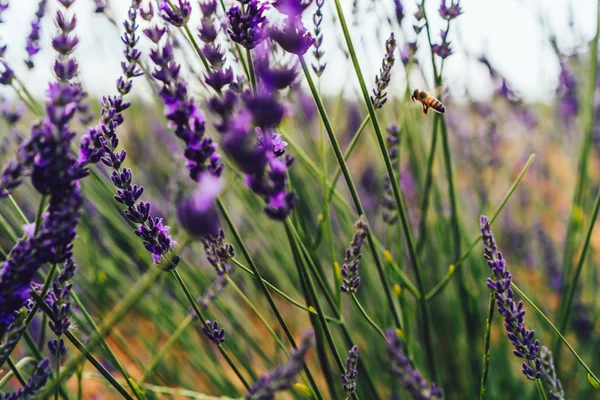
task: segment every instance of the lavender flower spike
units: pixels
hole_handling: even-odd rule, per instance
[[[45,14],[47,0],[40,0],[38,4],[38,8],[34,16],[34,18],[31,24],[31,31],[27,39],[26,51],[28,56],[25,63],[29,69],[34,68],[33,57],[35,55],[40,51],[40,33],[41,21]]]
[[[522,365],[524,375],[531,380],[540,379],[543,373],[541,361],[538,357],[540,346],[539,340],[534,340],[534,332],[526,329],[524,323],[525,310],[521,301],[517,304],[514,300],[514,293],[510,286],[512,279],[510,272],[506,268],[506,263],[502,254],[498,249],[491,228],[489,219],[485,216],[481,216],[480,220],[482,240],[484,244],[484,256],[492,273],[492,277],[488,278],[487,285],[494,293],[498,307],[498,312],[504,319],[508,337],[515,348],[513,355],[526,360]]]
[[[51,372],[49,361],[46,359],[39,362],[32,376],[30,377],[25,385],[17,391],[12,393],[7,393],[3,395],[0,394],[0,400],[9,400],[32,399],[36,398],[39,393],[41,392],[47,381],[50,375],[50,370]]]
[[[313,70],[318,77],[320,77],[324,71],[327,64],[321,60],[324,55],[324,50],[322,49],[323,41],[322,25],[323,17],[322,8],[323,10],[324,2],[326,0],[316,0],[317,7],[314,14],[313,14],[314,32],[315,41],[314,45],[313,54],[315,58],[316,63],[312,65]]]
[[[382,63],[379,76],[376,76],[375,81],[376,87],[373,91],[373,96],[371,96],[371,100],[375,108],[381,108],[387,100],[387,95],[386,90],[389,85],[391,77],[391,70],[395,61],[394,55],[397,44],[393,32],[386,42],[386,53]]]
[[[257,0],[238,0],[241,5],[235,5],[229,8],[227,12],[227,16],[229,24],[228,34],[233,41],[248,49],[252,49],[262,42],[265,37],[265,33],[266,17],[262,15],[268,7],[267,3],[261,3]]]
[[[413,399],[419,400],[442,399],[443,395],[442,390],[434,383],[429,384],[423,377],[418,370],[415,369],[409,359],[405,354],[403,350],[403,344],[401,340],[394,329],[388,329],[385,334],[388,342],[386,346],[386,350],[391,360],[391,370],[392,374],[398,377],[400,385],[409,392]]]
[[[216,320],[212,322],[210,320],[206,320],[206,324],[201,328],[209,340],[218,345],[224,342],[225,338],[225,332],[223,328],[219,329],[218,323]]]
[[[348,356],[346,360],[346,368],[344,373],[342,376],[343,388],[346,393],[351,394],[355,392],[356,388],[356,379],[358,374],[357,367],[359,357],[358,352],[358,346],[354,345],[348,352]]]
[[[306,355],[313,346],[314,339],[312,329],[304,334],[297,350],[292,352],[289,360],[287,364],[280,366],[264,375],[260,376],[258,380],[249,390],[245,397],[245,400],[273,400],[276,392],[289,389],[293,384],[295,378],[304,366]]]
[[[542,379],[549,391],[550,397],[553,400],[565,400],[565,394],[560,381],[557,377],[554,365],[553,360],[552,352],[546,347],[542,345],[540,354],[541,358],[543,375],[542,373]]]
[[[358,268],[361,257],[361,250],[366,240],[367,232],[369,228],[364,216],[361,216],[359,220],[355,224],[355,232],[348,248],[346,249],[344,263],[341,269],[342,279],[341,291],[348,294],[355,293],[360,285],[361,279],[358,273]]]

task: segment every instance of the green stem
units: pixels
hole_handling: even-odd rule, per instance
[[[580,150],[578,172],[577,180],[569,214],[565,244],[564,257],[563,255],[564,276],[569,276],[572,262],[573,242],[573,236],[576,232],[576,222],[574,217],[576,210],[582,207],[583,202],[582,198],[587,178],[587,169],[592,147],[593,131],[595,124],[595,107],[594,98],[596,90],[598,62],[597,53],[598,55],[600,36],[600,0],[597,3],[597,16],[595,36],[591,44],[588,74],[587,98],[583,124],[583,137]],[[563,293],[563,304],[566,297],[568,293]]]
[[[345,372],[344,364],[338,352],[330,329],[324,317],[323,309],[321,305],[310,273],[302,262],[301,252],[294,234],[295,230],[289,219],[285,219],[284,224],[290,245],[295,258],[299,274],[303,275],[305,277],[309,292],[314,301],[317,312],[317,315],[323,330],[329,346],[341,374]],[[357,399],[359,398],[354,392],[352,398]]]
[[[299,58],[307,81],[319,112],[323,121],[325,128],[333,148],[347,185],[350,191],[356,211],[359,216],[366,216],[355,186],[348,169],[327,114],[321,99],[316,89],[309,70],[303,58],[300,56]],[[400,320],[396,311],[393,299],[381,261],[376,249],[371,230],[367,230],[367,239],[384,290],[389,307],[395,321],[396,327],[401,327]]]
[[[111,384],[123,397],[129,400],[133,400],[133,398],[116,380],[104,366],[93,356],[89,347],[84,345],[69,329],[63,335],[81,352],[80,356],[75,360],[80,360],[80,357],[85,357]],[[40,396],[40,398],[45,398],[50,393],[54,391],[63,380],[70,376],[72,371],[69,369],[67,373],[66,372],[68,364],[59,376],[59,370],[57,370],[57,374],[53,382],[47,386],[43,393],[45,396]],[[38,294],[34,291],[32,291],[31,296],[39,307],[56,323],[56,318],[52,310]]]
[[[587,254],[589,247],[592,234],[600,207],[600,190],[599,190],[595,201],[591,221],[584,242],[583,246],[573,277],[570,281],[563,303],[561,317],[559,321],[559,330],[562,332],[566,332],[569,320],[573,300],[579,279]],[[560,356],[560,348],[556,340],[554,348],[555,354],[555,360],[558,360]]]
[[[416,248],[417,255],[420,255],[425,243],[426,237],[426,222],[429,206],[429,200],[433,177],[433,167],[437,142],[439,121],[442,119],[436,113],[435,117],[430,149],[428,156],[423,195],[421,200],[420,211],[419,233]]]
[[[98,333],[92,337],[87,347],[88,351],[93,351],[101,342],[103,337],[117,324],[148,290],[163,271],[157,267],[152,267],[143,275],[127,293],[124,297],[103,320],[102,324],[98,327]],[[49,384],[41,394],[41,398],[49,393],[51,393],[55,386],[68,378],[76,371],[77,367],[87,356],[83,353],[69,360],[63,368],[63,372],[59,380],[56,380]]]
[[[337,13],[343,33],[359,83],[364,100],[369,112],[380,150],[385,163],[386,171],[389,176],[397,211],[400,218],[408,248],[409,255],[414,271],[418,289],[421,295],[420,307],[422,326],[422,333],[424,337],[425,346],[429,371],[432,379],[436,381],[436,372],[432,338],[429,323],[429,315],[425,298],[425,290],[419,262],[414,247],[410,225],[405,209],[392,163],[391,162],[372,102],[359,64],[358,59],[345,19],[340,0],[334,0]],[[382,270],[380,276],[385,289],[391,303],[393,305],[392,297]]]
[[[248,69],[251,81],[251,86],[253,90],[255,94],[257,90],[257,84],[255,71],[251,51],[250,49],[246,49],[246,56],[248,65]]]
[[[39,228],[41,224],[43,214],[45,205],[45,203],[47,196],[43,195],[41,198],[39,203],[35,221],[35,227],[34,234],[38,234]]]
[[[511,288],[526,302],[531,306],[542,319],[546,322],[559,338],[567,347],[573,355],[582,366],[586,370],[588,374],[590,379],[596,381],[600,386],[600,381],[574,349],[561,333],[544,313],[532,302],[515,284],[511,282]]]
[[[370,325],[381,335],[384,340],[387,340],[385,335],[382,329],[371,319],[362,306],[359,301],[354,292],[351,296],[354,302],[363,316]]]
[[[27,382],[21,374],[11,357],[7,357],[7,363],[9,366],[14,375],[22,386],[26,386]]]
[[[173,268],[171,272],[175,278],[178,284],[182,290],[188,302],[193,308],[194,312],[201,322],[206,328],[210,328],[207,323],[207,319],[202,315],[202,312],[194,298],[191,294],[185,283],[181,277],[177,268]],[[229,365],[245,387],[247,389],[251,388],[248,383],[241,373],[238,368],[224,348],[221,343],[218,346],[222,354]]]
[[[489,296],[488,309],[488,313],[486,322],[486,326],[484,338],[484,344],[483,361],[482,374],[480,388],[480,400],[482,400],[485,398],[485,394],[487,387],[487,381],[489,369],[490,353],[490,347],[491,329],[495,307],[495,295],[491,292]]]
[[[434,287],[426,296],[426,301],[428,302],[436,296],[448,283],[455,273],[457,268],[459,268],[466,259],[474,247],[478,244],[481,239],[481,235],[479,233],[476,238],[473,239],[471,243],[454,264],[450,265],[446,274]],[[520,183],[529,168],[535,159],[535,154],[532,154],[523,168],[515,181],[511,186],[500,204],[492,215],[490,223],[494,222]]]
[[[27,218],[24,214],[21,209],[16,202],[11,194],[8,194],[8,199],[12,207],[16,210],[19,217],[24,224],[29,224],[29,222]]]
[[[291,304],[298,308],[303,310],[314,315],[317,314],[315,310],[305,306],[298,302],[266,280],[262,281],[273,291],[282,297]],[[252,271],[247,267],[235,259],[231,259],[231,261],[245,272],[256,279],[256,277]],[[330,322],[339,324],[341,321],[337,319],[330,316],[326,316],[326,319]]]

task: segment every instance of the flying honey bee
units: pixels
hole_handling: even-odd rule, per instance
[[[411,99],[413,101],[418,101],[422,106],[423,114],[427,116],[429,108],[430,108],[437,112],[442,114],[445,113],[445,107],[440,100],[430,95],[426,92],[418,89],[415,89],[412,94]]]

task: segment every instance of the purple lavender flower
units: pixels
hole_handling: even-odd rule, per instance
[[[5,121],[11,126],[16,124],[23,117],[25,110],[25,105],[21,102],[17,102],[14,104],[6,99],[2,104],[1,111],[2,116]]]
[[[13,79],[15,75],[14,72],[8,65],[4,60],[0,60],[0,84],[3,85],[11,85]]]
[[[301,56],[305,54],[315,41],[311,34],[304,26],[299,18],[287,17],[282,27],[274,27],[269,30],[269,37],[276,42],[286,51],[293,54]]]
[[[417,4],[418,8],[414,15],[416,22],[413,26],[414,32],[418,35],[422,30],[425,26],[425,24],[419,25],[424,19],[425,18],[425,14],[424,1],[421,1],[421,2]]]
[[[40,38],[40,30],[42,18],[44,17],[46,6],[47,0],[40,0],[38,4],[38,8],[34,16],[34,18],[31,24],[31,31],[27,39],[27,43],[26,47],[28,58],[24,61],[30,70],[34,67],[33,56],[37,54],[40,50],[40,46],[39,42]]]
[[[223,276],[229,272],[231,268],[228,263],[235,255],[234,246],[225,242],[225,237],[223,229],[219,229],[218,234],[206,235],[200,239],[203,243],[207,259],[215,269],[218,275],[219,276]]]
[[[140,6],[139,9],[140,16],[145,20],[147,21],[151,21],[153,19],[154,15],[154,11],[153,4],[152,2],[148,2],[148,8],[147,10]]]
[[[217,275],[215,279],[211,284],[205,291],[203,295],[197,299],[197,303],[204,309],[208,308],[208,304],[214,300],[223,290],[228,283],[228,281],[225,277],[221,275]],[[190,309],[190,313],[195,316],[194,310]]]
[[[441,29],[440,35],[441,39],[441,43],[437,44],[437,43],[432,45],[432,49],[433,53],[437,55],[443,59],[445,59],[450,56],[453,52],[450,46],[451,43],[447,40],[447,31]]]
[[[402,0],[394,0],[395,14],[398,25],[401,26],[402,24],[402,20],[404,19],[405,15],[404,11],[404,7],[402,3]]]
[[[320,77],[324,71],[327,64],[321,61],[324,55],[324,50],[322,49],[323,41],[322,27],[321,27],[323,19],[323,12],[322,12],[325,0],[316,0],[317,7],[313,15],[314,33],[315,42],[314,43],[313,55],[316,63],[312,65],[313,70],[318,77]]]
[[[519,358],[527,359],[522,363],[523,373],[530,380],[539,379],[542,375],[542,368],[541,361],[538,357],[540,345],[539,339],[534,340],[534,331],[530,331],[525,328],[524,321],[525,312],[522,301],[515,303],[513,291],[510,286],[512,279],[510,272],[506,268],[506,263],[502,254],[498,249],[492,232],[489,220],[486,216],[481,216],[480,220],[482,240],[484,244],[484,256],[492,272],[492,277],[488,278],[487,285],[494,293],[498,307],[498,313],[504,317],[508,337],[515,348],[513,354]]]
[[[440,15],[445,19],[449,21],[456,18],[463,13],[459,0],[454,4],[454,0],[450,0],[450,6],[446,5],[447,0],[441,0],[439,11]]]
[[[391,360],[391,370],[392,374],[399,378],[400,385],[415,399],[423,400],[436,399],[442,399],[443,395],[442,390],[434,383],[428,383],[418,370],[415,369],[410,360],[405,354],[403,348],[403,344],[401,340],[394,329],[390,329],[385,332],[387,340],[386,350]]]
[[[177,207],[177,216],[180,224],[191,237],[198,239],[206,237],[218,235],[220,227],[217,213],[215,207],[215,202],[222,189],[223,185],[222,181],[218,178],[208,175],[203,177],[193,195],[180,202]]]
[[[386,173],[384,189],[385,193],[382,199],[382,218],[385,223],[389,225],[393,225],[397,222],[398,217],[394,200],[389,176]],[[388,153],[393,167],[397,170],[398,164],[400,136],[400,130],[397,125],[393,124],[387,127],[388,136],[387,137],[387,143]]]
[[[289,389],[293,384],[295,378],[304,366],[306,355],[313,346],[313,331],[308,331],[304,333],[298,348],[290,354],[290,359],[287,364],[280,366],[264,375],[260,376],[258,380],[249,390],[245,397],[245,400],[272,400],[277,392]]]
[[[358,346],[354,345],[348,352],[348,356],[345,363],[346,366],[344,374],[342,376],[343,387],[344,391],[350,395],[355,392],[356,388],[356,380],[358,373],[357,368],[359,356],[358,353]]]
[[[203,113],[196,102],[188,96],[187,84],[179,77],[180,65],[173,60],[173,45],[168,41],[162,47],[159,42],[165,31],[159,27],[155,28],[143,30],[146,35],[158,45],[151,52],[150,57],[156,66],[151,76],[163,83],[159,96],[164,103],[164,115],[169,121],[169,125],[175,128],[175,135],[183,140],[186,146],[184,153],[191,178],[195,181],[199,181],[202,175],[206,173],[216,176],[220,176],[224,167],[220,156],[217,152],[217,144],[210,138],[205,136],[205,118]]]
[[[212,322],[210,320],[206,320],[204,325],[202,326],[202,330],[209,340],[218,345],[224,342],[225,332],[223,328],[219,329],[218,323],[216,320]]]
[[[139,25],[136,24],[137,10],[133,5],[128,12],[128,19],[125,20],[123,24],[125,32],[121,39],[125,45],[124,55],[126,61],[121,62],[123,74],[124,75],[117,80],[117,91],[123,96],[130,92],[132,85],[132,78],[143,75],[142,71],[138,66],[138,61],[142,53],[136,48],[139,38],[136,34]]]
[[[542,345],[540,354],[542,366],[542,380],[548,389],[549,390],[550,398],[554,400],[565,400],[565,395],[560,381],[557,377],[553,360],[552,352],[546,347]]]
[[[5,362],[22,336],[23,332],[27,328],[25,325],[25,321],[29,311],[26,307],[22,307],[15,315],[14,320],[12,324],[4,335],[2,343],[0,345],[0,365],[4,365]]]
[[[312,0],[276,0],[272,2],[273,7],[277,9],[281,13],[287,16],[292,18],[296,18],[301,17],[303,11],[311,5]]]
[[[387,94],[386,90],[389,85],[391,77],[391,70],[395,61],[394,55],[396,47],[396,41],[392,32],[386,43],[386,51],[380,71],[380,75],[376,76],[375,81],[376,88],[373,91],[373,96],[371,96],[371,100],[375,108],[381,108],[387,100]]]
[[[566,59],[560,59],[560,66],[559,85],[557,89],[557,95],[559,99],[559,111],[562,116],[567,122],[572,121],[578,112],[579,108],[579,102],[577,93],[578,87],[577,81],[574,75],[570,71],[568,67]]]
[[[265,37],[265,29],[266,17],[262,15],[268,7],[268,3],[261,3],[257,0],[238,0],[241,5],[235,5],[229,8],[227,12],[227,16],[229,24],[228,34],[233,41],[248,49],[252,49],[262,42]]]
[[[48,360],[42,360],[37,365],[31,377],[27,381],[25,385],[16,392],[10,393],[0,394],[0,400],[9,400],[32,399],[37,397],[44,387],[50,375],[51,370],[50,365]]]
[[[417,63],[417,61],[414,56],[415,56],[417,49],[417,42],[407,42],[404,46],[400,51],[400,57],[402,62],[405,66],[408,65],[411,61]]]
[[[178,0],[178,4],[175,4],[175,1],[172,2],[173,8],[171,6],[166,0],[161,0],[159,7],[159,11],[162,18],[167,22],[177,27],[181,27],[187,24],[192,10],[190,2],[186,0]]]
[[[219,95],[225,86],[233,82],[233,72],[231,68],[223,68],[225,61],[225,52],[216,41],[219,30],[219,25],[216,20],[217,0],[207,0],[209,1],[199,3],[203,14],[201,22],[201,27],[198,29],[199,37],[205,44],[201,50],[202,53],[211,66],[210,70],[205,78],[205,82],[215,90]]]
[[[345,252],[345,256],[343,265],[341,269],[342,281],[340,288],[342,292],[350,294],[355,293],[360,285],[361,279],[358,273],[358,269],[361,257],[361,251],[366,239],[369,227],[363,215],[355,224],[355,231],[352,239],[348,247]]]

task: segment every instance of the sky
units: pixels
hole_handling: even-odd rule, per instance
[[[517,93],[526,101],[543,101],[551,96],[557,84],[559,70],[558,61],[548,41],[550,34],[556,36],[561,52],[585,54],[588,43],[594,36],[596,24],[596,0],[464,0],[460,2],[465,13],[452,22],[450,37],[455,52],[446,62],[444,69],[444,83],[459,100],[466,90],[475,98],[484,98],[494,92],[487,71],[474,59],[485,54],[492,63],[508,80]],[[77,0],[74,9],[78,17],[77,35],[81,38],[76,55],[80,65],[80,78],[91,95],[115,94],[114,83],[120,72],[123,46],[119,38],[122,33],[113,26],[104,15],[94,13],[94,0]],[[392,29],[401,44],[407,39],[413,40],[415,35],[412,26],[417,2],[404,0],[406,14],[401,30],[395,21],[390,25],[381,21],[394,20],[394,0],[358,0],[359,12],[354,16],[352,12],[352,0],[342,0],[351,29],[352,36],[357,45],[363,73],[373,81],[379,69],[384,52],[384,44]],[[53,53],[49,45],[51,35],[57,30],[52,20],[57,1],[49,0],[47,15],[42,24],[42,52],[36,56],[36,68],[30,72],[24,65],[26,37],[30,30],[31,20],[37,7],[38,0],[10,0],[10,7],[3,17],[4,23],[0,24],[0,37],[8,46],[6,60],[35,95],[42,96],[52,75],[51,68]],[[348,97],[357,96],[358,85],[350,64],[344,54],[340,26],[334,19],[335,11],[332,0],[325,0],[324,21],[324,46],[327,68],[321,79],[321,88],[324,93],[333,95],[342,92]],[[426,4],[434,42],[439,38],[439,31],[445,23],[437,12],[439,1],[428,0]],[[432,90],[430,56],[424,42],[417,55],[425,66],[428,83],[416,78],[410,85]],[[115,21],[124,21],[130,2],[126,0],[112,0],[109,5]],[[401,69],[397,68],[392,80],[390,95],[402,95],[406,84]],[[188,47],[183,47],[188,51],[187,57],[197,71],[201,71],[200,65]],[[196,2],[192,1],[194,8],[190,22],[195,25],[200,17]],[[313,6],[307,12],[305,23],[310,30]],[[144,97],[148,92],[147,87],[137,87],[135,94]],[[140,46],[145,55],[148,51],[147,40],[142,38]],[[0,95],[11,97],[10,89],[0,88]],[[313,57],[307,54],[307,61]]]

